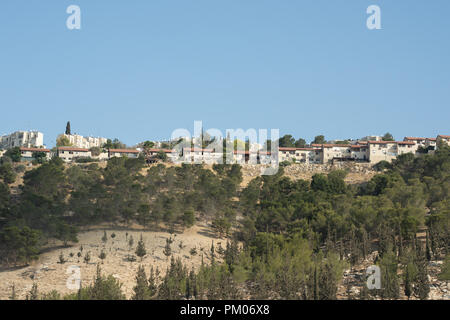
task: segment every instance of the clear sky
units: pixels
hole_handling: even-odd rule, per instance
[[[229,129],[234,128],[278,128],[282,134],[289,133],[310,141],[315,135],[324,134],[327,139],[359,138],[366,135],[390,132],[398,139],[408,136],[435,137],[438,133],[450,135],[450,1],[446,0],[185,0],[31,0],[1,0],[0,10],[0,134],[18,130],[34,129],[44,132],[46,146],[54,146],[57,133],[63,133],[67,120],[71,121],[72,131],[80,134],[117,138],[130,145],[149,139],[167,139],[176,128],[193,129],[193,120],[202,120],[205,128]],[[366,26],[366,8],[373,3],[381,7],[382,30],[368,30]],[[68,30],[66,26],[66,8],[73,3],[81,7],[81,30]]]

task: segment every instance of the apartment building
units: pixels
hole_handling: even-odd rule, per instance
[[[66,162],[70,162],[78,158],[88,158],[92,157],[91,151],[89,149],[85,148],[65,147],[58,147],[57,150],[57,156],[61,158],[62,160]]]
[[[398,153],[397,144],[395,141],[369,141],[368,143],[369,155],[369,159],[371,163],[375,164],[382,161],[386,161],[390,162],[397,157]]]
[[[89,149],[93,147],[102,147],[106,142],[107,144],[107,140],[106,138],[98,137],[87,137],[75,134],[67,135],[69,134],[60,134],[57,139],[58,139],[62,137],[66,137],[72,146],[78,148]]]
[[[335,161],[348,161],[353,160],[351,156],[351,146],[347,144],[312,144],[313,149],[322,149],[322,154],[321,163],[331,163]]]
[[[20,147],[21,159],[21,161],[33,161],[34,159],[34,153],[39,152],[40,152],[44,153],[47,160],[49,160],[51,157],[51,153],[49,149],[39,148],[32,148]]]
[[[323,151],[322,149],[317,147],[315,148],[298,148],[280,147],[278,155],[279,162],[288,161],[296,162],[301,163],[322,163]]]
[[[36,131],[17,131],[7,135],[0,136],[0,148],[4,149],[8,149],[16,147],[25,147],[27,148],[40,147],[44,146],[44,134],[40,132]]]
[[[407,153],[411,153],[416,154],[420,146],[423,147],[425,147],[425,140],[423,140],[423,143],[421,140],[420,145],[418,142],[412,141],[398,141],[397,144],[398,155],[404,154]]]

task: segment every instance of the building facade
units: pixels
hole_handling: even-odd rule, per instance
[[[439,146],[440,144],[444,144],[448,146],[450,146],[450,135],[438,135],[436,142],[436,145]]]
[[[138,158],[139,154],[139,151],[134,149],[109,149],[108,152],[109,159],[116,157],[117,157]]]
[[[36,131],[17,131],[7,135],[0,136],[0,148],[4,149],[8,149],[16,147],[24,147],[29,148],[44,147],[44,134],[40,132]]]
[[[85,137],[80,135],[74,134],[69,135],[65,134],[60,134],[57,139],[61,138],[62,137],[66,137],[72,146],[77,148],[88,149],[95,147],[101,147],[108,142],[106,138],[98,137]]]
[[[57,156],[61,158],[62,160],[66,162],[70,162],[77,159],[78,158],[89,158],[93,157],[90,150],[85,148],[65,147],[58,147],[57,150]]]
[[[34,158],[34,154],[37,152],[41,152],[45,154],[45,158],[49,161],[51,157],[51,153],[49,149],[41,148],[30,148],[20,147],[21,159],[21,161],[32,161],[36,158]]]

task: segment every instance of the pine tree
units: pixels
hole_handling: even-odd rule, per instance
[[[347,279],[346,284],[346,290],[347,300],[353,300],[352,291],[351,292],[352,287],[350,281],[350,279]]]
[[[90,256],[90,252],[88,252],[85,254],[84,261],[86,264],[89,264],[91,258]]]
[[[132,248],[134,244],[134,240],[132,235],[131,234],[128,241],[129,249],[130,251],[131,249]]]
[[[65,134],[67,135],[71,135],[71,128],[70,121],[68,121],[66,125],[66,127]]]
[[[168,257],[172,254],[171,247],[171,241],[168,239],[166,239],[166,243],[165,247],[163,251],[164,255],[166,255],[166,256],[168,260]]]
[[[144,244],[142,233],[138,242],[138,244],[135,252],[137,256],[141,258],[141,262],[146,253],[145,242]]]
[[[156,295],[157,293],[157,281],[159,274],[159,269],[157,268],[155,273],[153,267],[153,266],[151,267],[150,276],[148,280],[149,296],[152,297]]]
[[[64,264],[66,261],[64,257],[63,252],[60,252],[59,258],[59,262],[60,264]]]
[[[363,279],[362,283],[360,287],[360,300],[369,300],[369,291],[367,287],[367,281],[366,277],[363,277]]]
[[[101,239],[104,244],[106,244],[106,243],[108,239],[106,231],[105,230],[102,238],[103,239]]]
[[[11,300],[17,300],[17,296],[15,288],[15,284],[13,283],[11,290],[11,296],[8,298]]]
[[[132,297],[132,300],[148,300],[151,298],[149,285],[145,271],[143,266],[139,266],[136,277],[136,286],[133,288],[134,294]]]
[[[381,273],[381,285],[382,283],[381,296],[382,298],[393,299],[398,299],[399,295],[399,282],[397,273],[398,265],[396,254],[391,250],[392,246],[388,244],[387,251],[383,255],[380,265]]]
[[[102,265],[103,264],[103,260],[106,258],[106,254],[103,249],[102,249],[99,255],[99,257],[102,261]]]
[[[26,300],[38,300],[38,287],[36,283],[33,283],[31,290],[30,290],[28,295],[27,293],[27,297]]]
[[[197,278],[193,266],[190,272],[188,277],[189,285],[189,291],[187,290],[188,299],[191,298],[197,298],[198,294],[197,282]]]
[[[337,280],[332,266],[329,262],[325,262],[321,269],[320,273],[319,284],[319,300],[335,300],[337,292]]]

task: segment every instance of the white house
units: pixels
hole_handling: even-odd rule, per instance
[[[76,159],[77,158],[88,158],[92,157],[91,151],[90,150],[85,148],[65,147],[58,147],[57,150],[57,156],[61,158],[62,160],[66,162],[70,162]]]
[[[123,157],[134,158],[138,158],[139,154],[139,151],[134,149],[109,149],[108,151],[110,159],[114,157]]]
[[[450,145],[450,135],[438,135],[437,137],[437,141],[436,142],[438,147],[440,143],[445,144],[448,146]]]
[[[390,162],[397,157],[398,153],[398,146],[397,142],[393,141],[368,141],[369,153],[369,157],[370,163],[375,164],[382,161],[386,161]]]
[[[320,148],[301,148],[279,147],[278,156],[279,162],[289,161],[303,163],[322,163],[322,158],[323,150]]]
[[[30,148],[20,147],[21,159],[23,161],[30,161],[34,160],[34,156],[33,158],[34,153],[39,152],[40,152],[44,153],[47,160],[48,160],[51,158],[50,151],[49,149],[39,148]]]
[[[183,148],[181,158],[182,156],[182,162],[187,163],[210,163],[213,158],[212,153],[213,153],[213,149],[193,148]]]

